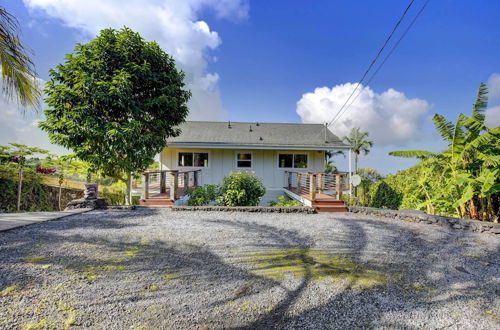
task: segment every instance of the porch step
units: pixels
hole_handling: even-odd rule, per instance
[[[165,207],[169,207],[174,205],[174,201],[170,199],[166,198],[161,198],[155,197],[157,198],[140,199],[140,206],[146,207],[157,208]]]
[[[343,205],[337,205],[333,206],[326,204],[320,204],[322,205],[318,205],[314,206],[316,212],[348,212],[348,209]]]
[[[317,199],[312,202],[313,207],[314,206],[319,205],[338,206],[344,206],[344,202],[342,200],[330,199]]]

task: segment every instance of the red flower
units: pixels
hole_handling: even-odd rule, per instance
[[[54,168],[46,168],[38,167],[36,170],[37,173],[46,174],[52,174],[56,172],[56,169]]]

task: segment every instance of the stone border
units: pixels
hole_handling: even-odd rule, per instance
[[[354,206],[347,207],[350,212],[363,214],[382,217],[398,220],[437,225],[448,228],[466,230],[474,232],[493,234],[500,235],[500,224],[489,222],[475,220],[454,218],[434,215],[430,215],[422,211],[414,210],[398,210],[382,209]]]
[[[172,206],[171,209],[173,211],[208,211],[231,212],[249,212],[272,213],[294,213],[311,214],[316,213],[314,209],[310,207],[291,207],[251,206],[232,207],[220,206]]]

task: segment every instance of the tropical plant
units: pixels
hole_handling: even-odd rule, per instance
[[[24,46],[20,41],[20,33],[19,24],[16,18],[9,13],[4,7],[0,6],[0,58],[2,85],[2,92],[10,99],[15,99],[21,107],[23,111],[27,108],[39,109],[39,99],[41,95],[37,76],[34,64],[30,57],[32,52]]]
[[[10,146],[0,146],[0,157],[8,160],[11,163],[7,166],[12,165],[16,169],[17,173],[17,197],[16,210],[20,212],[21,205],[23,178],[24,172],[27,168],[26,165],[27,161],[27,157],[37,154],[47,154],[49,151],[35,147],[29,147],[25,145],[21,144],[14,143],[10,143],[9,142]]]
[[[420,204],[431,212],[444,209],[453,209],[456,216],[493,221],[498,221],[498,210],[500,187],[500,127],[490,128],[484,124],[488,90],[485,84],[481,83],[478,92],[470,117],[460,114],[454,123],[448,121],[441,115],[437,114],[433,116],[433,121],[439,134],[448,145],[447,149],[440,153],[418,150],[394,151],[388,154],[393,156],[404,157],[415,157],[421,159],[418,169],[420,176],[414,184],[418,184],[421,193]]]
[[[127,183],[126,201],[130,205],[133,172],[143,171],[154,162],[153,158],[166,146],[167,138],[177,136],[181,131],[176,127],[184,121],[188,113],[187,102],[191,95],[185,88],[183,72],[176,69],[174,60],[160,48],[157,43],[144,41],[140,35],[125,27],[118,31],[111,29],[103,29],[98,36],[87,44],[77,44],[73,53],[66,55],[66,62],[49,71],[50,79],[46,85],[46,102],[50,108],[44,111],[46,119],[38,124],[48,134],[51,141],[74,151],[76,157],[90,163],[92,171],[101,171],[106,175]]]
[[[360,132],[360,128],[353,128],[348,136],[344,136],[343,140],[351,146],[351,149],[354,154],[355,162],[355,172],[357,172],[358,162],[359,157],[362,153],[366,156],[370,151],[370,150],[373,145],[373,141],[368,141],[369,132]]]
[[[220,188],[220,194],[217,200],[217,204],[225,206],[256,206],[264,194],[266,190],[261,180],[253,174],[241,172],[235,172],[237,173],[230,172],[230,174],[223,178],[223,182]]]
[[[189,198],[186,205],[193,206],[197,206],[208,205],[216,200],[219,195],[220,186],[215,184],[208,184],[203,186],[194,188],[188,192]]]
[[[298,207],[303,206],[301,203],[295,200],[288,198],[283,195],[277,198],[277,201],[270,201],[269,204],[270,206],[277,207]]]

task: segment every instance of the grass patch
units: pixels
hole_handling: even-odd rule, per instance
[[[276,249],[251,254],[246,257],[246,261],[254,266],[254,273],[265,278],[273,280],[282,280],[287,273],[297,278],[308,278],[314,280],[347,281],[349,287],[364,288],[369,288],[387,283],[386,275],[376,271],[366,269],[351,260],[331,255],[324,251],[305,249]]]
[[[140,248],[136,246],[132,246],[134,247],[129,248],[131,249],[125,250],[126,255],[130,257],[134,257],[135,256],[140,252]]]
[[[3,297],[15,292],[18,287],[17,285],[11,285],[6,287],[0,292],[0,296],[2,296]]]
[[[20,258],[24,261],[33,264],[37,264],[42,262],[46,260],[46,257],[42,256],[29,256],[31,257],[26,257]]]
[[[181,276],[178,274],[172,273],[168,273],[163,275],[163,279],[166,281],[171,281],[177,279],[179,279]]]

